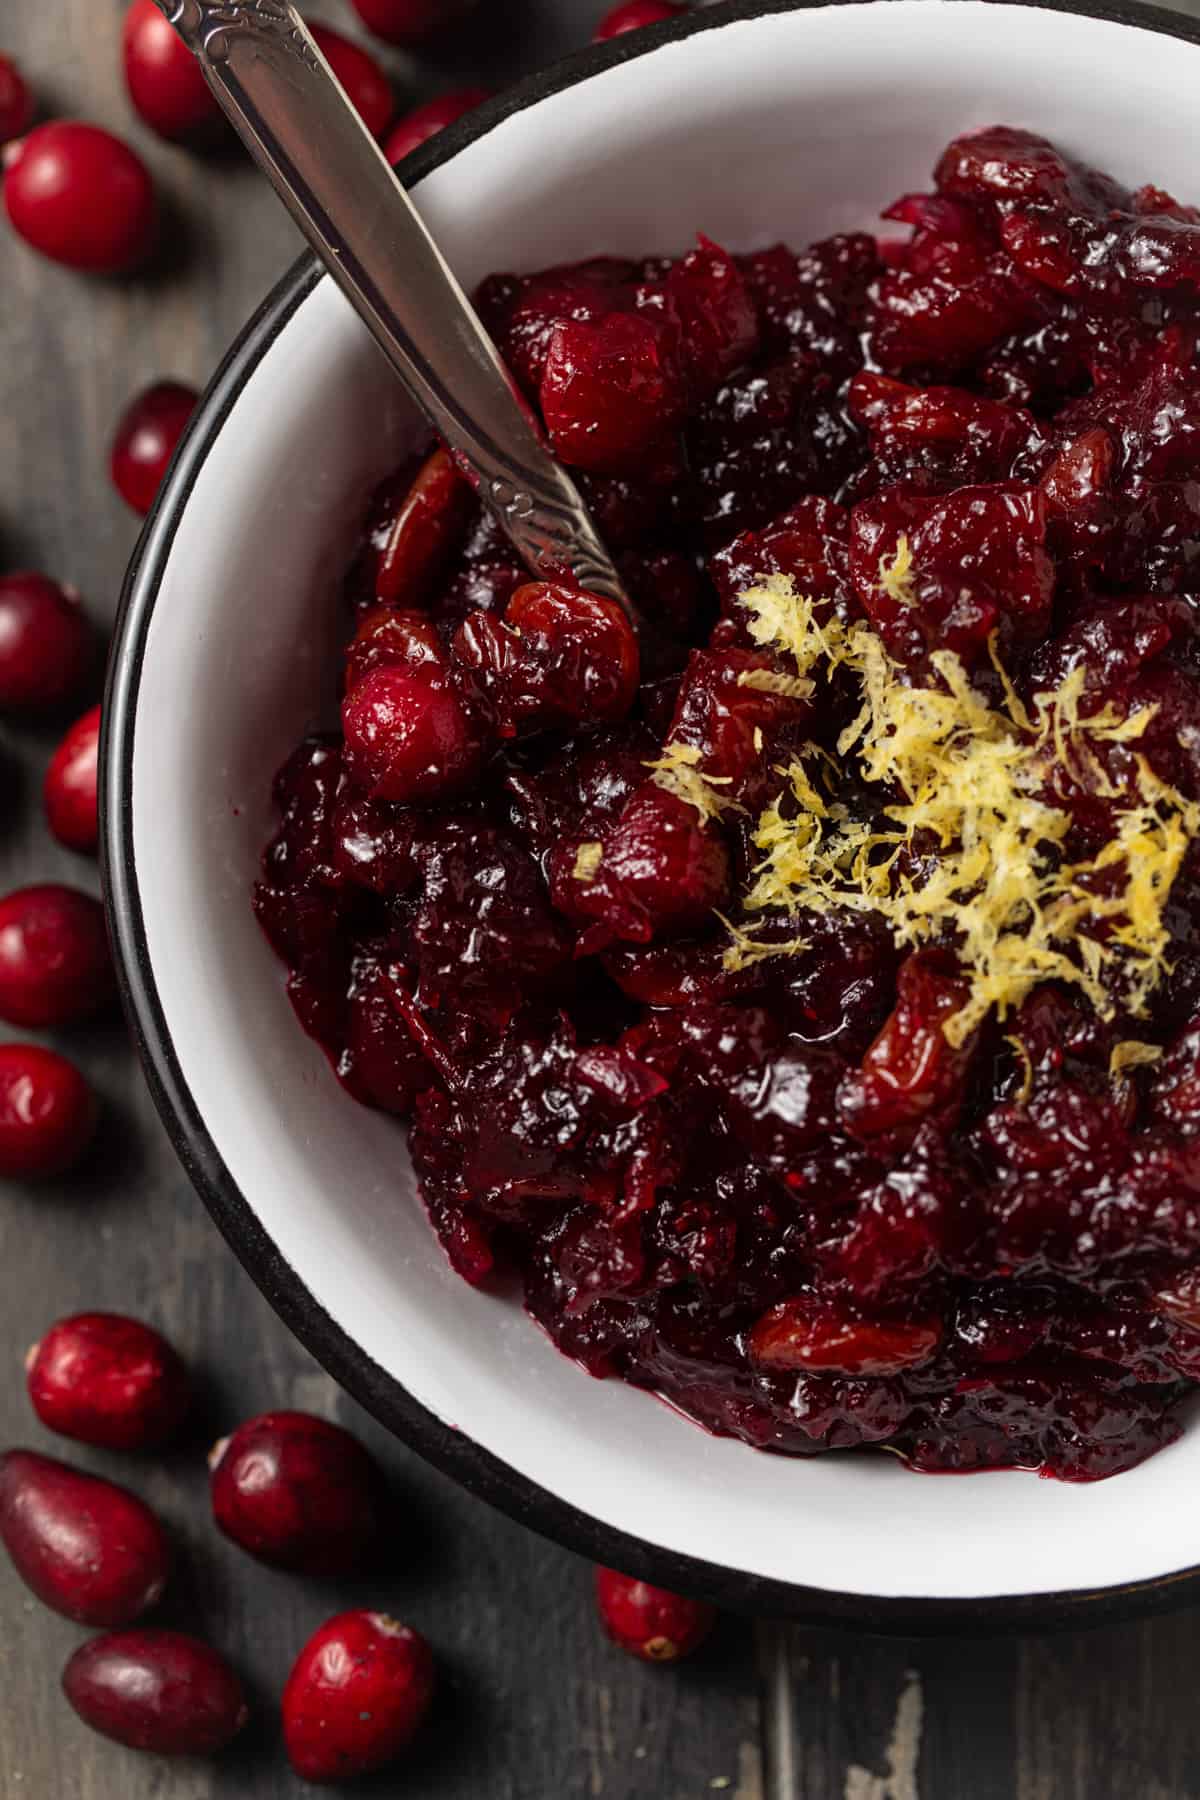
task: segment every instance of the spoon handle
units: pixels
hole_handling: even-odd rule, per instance
[[[357,311],[471,482],[494,512],[525,564],[538,579],[570,578],[632,610],[623,585],[575,483],[550,452],[476,313],[402,186],[333,75],[290,0],[155,0],[197,58],[215,96],[326,268]]]

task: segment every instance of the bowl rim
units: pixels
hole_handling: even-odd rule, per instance
[[[226,1241],[284,1323],[341,1387],[391,1432],[442,1472],[523,1524],[591,1559],[671,1588],[703,1594],[732,1611],[796,1617],[811,1623],[904,1634],[969,1634],[1096,1625],[1188,1604],[1200,1597],[1200,1563],[1159,1577],[1095,1589],[958,1598],[848,1594],[761,1576],[663,1548],[617,1529],[563,1500],[438,1418],[362,1349],[319,1303],[264,1229],[251,1203],[236,1185],[204,1123],[175,1051],[150,963],[133,848],[133,758],[136,709],[150,623],[177,529],[199,474],[246,382],[324,275],[314,255],[306,251],[276,285],[233,342],[196,408],[130,560],[117,613],[102,705],[100,809],[101,873],[122,1001],[155,1105],[181,1163]],[[413,186],[515,114],[592,77],[696,34],[766,16],[888,0],[726,0],[573,52],[486,102],[409,155],[399,169],[406,186]],[[1010,4],[1119,24],[1200,44],[1200,20],[1137,0],[953,0],[962,5]]]

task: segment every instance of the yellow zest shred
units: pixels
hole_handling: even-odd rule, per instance
[[[1026,1045],[1022,1039],[1015,1035],[1006,1035],[1005,1040],[1013,1050],[1022,1066],[1022,1084],[1016,1096],[1018,1104],[1025,1105],[1032,1094],[1034,1083],[1034,1067]]]
[[[795,699],[806,699],[813,693],[814,683],[805,676],[790,676],[785,673],[766,669],[743,670],[738,677],[738,686]]]
[[[1161,1046],[1134,1040],[1125,1040],[1116,1044],[1111,1052],[1109,1068],[1110,1076],[1116,1078],[1128,1069],[1155,1064],[1164,1054]]]
[[[575,880],[589,885],[595,881],[603,856],[603,845],[599,842],[585,842],[579,846],[572,873]]]
[[[723,956],[723,966],[730,971],[739,970],[782,954],[799,954],[810,948],[809,941],[799,936],[779,943],[770,943],[752,936],[718,912],[718,917],[729,933],[732,941]]]
[[[702,754],[698,747],[670,742],[660,758],[647,762],[645,766],[652,771],[652,778],[658,785],[695,808],[703,820],[716,819],[726,812],[743,810],[736,802],[716,790],[730,784],[732,777],[707,776],[700,768]]]
[[[739,603],[748,614],[747,629],[755,644],[791,655],[799,676],[804,677],[820,662],[831,658],[840,627],[836,619],[831,620],[834,634],[817,619],[817,602],[811,597],[798,595],[791,577],[773,573],[739,595]]]
[[[886,554],[880,557],[878,568],[880,589],[899,604],[910,608],[916,603],[914,586],[912,550],[907,535],[901,534],[897,541],[895,551],[890,561]]]

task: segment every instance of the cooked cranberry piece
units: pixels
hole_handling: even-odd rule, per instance
[[[66,1172],[78,1161],[92,1139],[98,1112],[95,1096],[82,1074],[67,1059],[48,1049],[30,1044],[11,1043],[0,1045],[0,1175],[10,1179],[29,1179],[55,1176]]]
[[[418,614],[398,614],[399,627],[388,646],[371,652],[379,658],[359,676],[351,653],[351,669],[356,676],[343,704],[342,717],[348,771],[372,797],[393,802],[422,803],[467,787],[479,776],[487,739],[481,722],[472,717],[435,632]]]
[[[702,234],[697,247],[672,268],[660,291],[654,283],[642,288],[640,299],[648,313],[661,312],[681,333],[679,354],[685,373],[699,393],[713,389],[750,359],[759,345],[758,317],[751,292],[734,258]]]
[[[194,389],[177,382],[165,381],[153,384],[130,403],[119,423],[110,454],[110,476],[119,494],[133,510],[145,516],[151,510],[172,457],[196,407],[198,396]]]
[[[97,706],[84,715],[68,731],[51,760],[44,783],[44,803],[48,823],[55,837],[67,847],[85,853],[95,853],[98,841],[97,787],[97,765],[101,709]]]
[[[798,1299],[783,1302],[756,1323],[748,1341],[751,1359],[764,1367],[791,1370],[832,1370],[856,1376],[892,1375],[931,1358],[942,1336],[939,1321],[890,1322],[855,1318],[820,1302]]]
[[[211,1454],[213,1519],[225,1534],[264,1563],[314,1574],[338,1574],[358,1566],[377,1541],[383,1517],[384,1491],[382,1477],[374,1460],[350,1432],[310,1414],[276,1411],[245,1422],[230,1438],[220,1441]]]
[[[351,0],[354,10],[369,30],[388,42],[406,47],[421,43],[433,35],[446,29],[471,10],[476,0]]]
[[[54,1323],[26,1357],[28,1390],[38,1418],[51,1430],[86,1443],[117,1450],[139,1450],[157,1447],[179,1432],[186,1416],[190,1397],[188,1376],[178,1355],[158,1332],[134,1319],[107,1313],[83,1313]]]
[[[115,981],[102,908],[97,901],[73,888],[51,884],[15,890],[0,902],[0,1017],[13,1024],[38,1028],[69,1023],[98,1009],[114,995]]]
[[[24,240],[46,257],[76,269],[101,274],[121,273],[146,259],[155,237],[157,207],[153,185],[144,163],[126,144],[100,127],[77,121],[56,121],[36,128],[5,152],[4,200],[11,225]]]
[[[594,33],[594,41],[600,42],[649,25],[681,17],[686,10],[682,4],[672,4],[670,0],[625,0],[605,16]]]
[[[612,312],[595,324],[572,320],[555,325],[550,336],[539,400],[554,449],[567,462],[585,469],[614,473],[637,467],[653,456],[673,423],[681,417],[685,402],[683,377],[675,362],[669,331],[647,315]]]
[[[8,56],[0,56],[0,145],[20,136],[30,128],[34,114],[33,97],[16,62]]]
[[[106,1627],[130,1624],[157,1603],[165,1589],[170,1559],[166,1536],[151,1509],[125,1488],[30,1451],[12,1450],[0,1455],[0,1537],[19,1575],[44,1604],[81,1624]]]
[[[716,1621],[716,1611],[709,1605],[597,1565],[594,1575],[596,1602],[603,1627],[614,1643],[644,1661],[662,1663],[676,1661],[694,1651],[709,1635]]]
[[[411,488],[392,519],[380,551],[375,586],[375,600],[392,606],[409,608],[426,606],[446,571],[447,565],[465,537],[472,510],[472,492],[445,449],[439,447],[422,465]]]
[[[94,1730],[130,1748],[160,1755],[209,1755],[223,1749],[244,1727],[250,1714],[240,1682],[224,1658],[201,1640],[173,1631],[143,1629],[103,1635],[79,1647],[68,1661],[62,1677],[63,1692],[78,1715]]]
[[[604,936],[645,942],[658,933],[677,934],[709,924],[712,914],[727,898],[730,871],[728,853],[715,827],[701,818],[691,803],[650,782],[628,801],[614,826],[602,838],[598,858],[573,864],[569,889],[571,910],[582,920],[595,920],[605,928]],[[556,897],[568,892],[561,884],[556,887]]]
[[[395,124],[385,140],[384,153],[392,166],[399,165],[408,154],[490,98],[492,90],[476,87],[469,87],[443,94],[405,113]]]
[[[122,44],[126,85],[134,107],[145,123],[168,141],[190,140],[209,133],[221,117],[220,109],[205,80],[195,57],[152,0],[133,0],[125,16]]]
[[[373,1772],[391,1763],[412,1739],[428,1712],[435,1685],[434,1660],[428,1643],[415,1631],[382,1613],[350,1610],[328,1620],[303,1647],[287,1681],[282,1704],[285,1746],[293,1768],[304,1780],[318,1784],[332,1784]]]
[[[0,709],[50,709],[70,699],[77,692],[91,664],[93,652],[92,634],[76,593],[38,573],[22,572],[0,576]]]
[[[920,953],[909,957],[898,975],[896,1006],[858,1069],[846,1075],[838,1096],[839,1111],[846,1128],[859,1137],[911,1132],[926,1118],[952,1116],[960,1102],[967,1068],[974,1046],[973,1035],[957,1050],[945,1036],[944,1025],[967,1005],[968,987],[936,953]]]
[[[372,54],[325,24],[309,21],[308,28],[318,48],[373,136],[382,137],[395,113],[395,102],[389,79]]]
[[[494,711],[504,736],[539,727],[610,723],[627,715],[636,696],[639,674],[638,644],[628,619],[618,603],[568,585],[545,583],[525,584],[512,595],[502,623],[486,613],[471,616],[455,637],[455,655],[462,666],[469,669]]]

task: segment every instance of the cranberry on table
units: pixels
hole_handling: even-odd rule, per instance
[[[61,884],[43,884],[14,891],[0,901],[0,1018],[14,1025],[43,1028],[67,1024],[95,1012],[115,995],[115,979],[102,906],[89,895]]]
[[[78,1716],[95,1731],[132,1749],[163,1755],[208,1755],[222,1750],[241,1730],[250,1716],[242,1685],[225,1659],[213,1647],[191,1636],[169,1630],[139,1629],[104,1634],[80,1646],[69,1659],[62,1677],[63,1692]]]
[[[54,754],[45,777],[43,796],[47,821],[54,836],[67,847],[85,853],[95,853],[98,842],[98,752],[101,718],[100,707],[96,706],[83,715],[67,732]]]
[[[124,1487],[31,1451],[12,1450],[0,1455],[0,1537],[20,1577],[45,1605],[80,1624],[111,1628],[133,1623],[159,1601],[165,1589],[170,1565],[169,1543],[158,1520],[146,1504]]]
[[[33,97],[18,65],[10,57],[0,54],[0,145],[20,136],[32,123],[34,111]]]
[[[217,1526],[240,1547],[267,1564],[311,1574],[338,1574],[360,1566],[379,1539],[387,1492],[380,1469],[366,1449],[349,1432],[314,1415],[283,1410],[252,1418],[215,1446],[210,1458],[212,1512]]]
[[[478,0],[350,0],[354,10],[370,31],[387,42],[406,47],[419,44],[447,28],[473,9]]]
[[[479,87],[469,87],[443,94],[407,112],[396,123],[384,142],[384,153],[391,164],[398,165],[409,153],[491,97],[491,90]]]
[[[676,1661],[694,1651],[708,1636],[716,1620],[715,1610],[708,1605],[601,1566],[595,1568],[595,1597],[602,1625],[613,1642],[643,1661],[661,1663]]]
[[[282,1702],[285,1745],[292,1767],[304,1780],[320,1785],[338,1783],[385,1767],[405,1748],[425,1718],[434,1692],[435,1669],[431,1648],[421,1635],[384,1614],[362,1610],[344,1612],[328,1620],[304,1646],[289,1676]]]
[[[223,115],[202,74],[196,58],[152,0],[133,0],[125,16],[122,41],[125,79],[131,102],[142,120],[160,136],[170,141],[192,140],[211,131]]]
[[[66,1318],[54,1323],[26,1357],[27,1387],[36,1414],[47,1428],[82,1442],[115,1450],[142,1450],[157,1447],[177,1434],[187,1415],[191,1388],[183,1363],[172,1347],[158,1332],[136,1320],[115,1314],[92,1312]]]
[[[38,1045],[18,1043],[0,1044],[0,1177],[8,1179],[40,1179],[64,1174],[79,1160],[92,1139],[98,1115],[97,1101],[89,1083],[74,1065],[58,1053]]]
[[[114,275],[128,270],[146,259],[155,239],[157,208],[153,182],[143,161],[127,144],[101,127],[78,121],[55,121],[36,128],[10,146],[4,156],[4,200],[11,226],[33,248],[50,259],[83,272]]]
[[[683,4],[671,4],[669,0],[625,0],[604,17],[594,33],[594,41],[600,42],[643,27],[680,17],[689,9]]]
[[[167,469],[199,399],[194,389],[180,382],[163,381],[153,384],[133,399],[122,416],[111,448],[110,471],[114,487],[131,508],[143,516],[151,511]]]
[[[80,687],[93,659],[93,634],[75,591],[31,570],[0,576],[0,709],[35,710],[54,708],[70,699]]]

